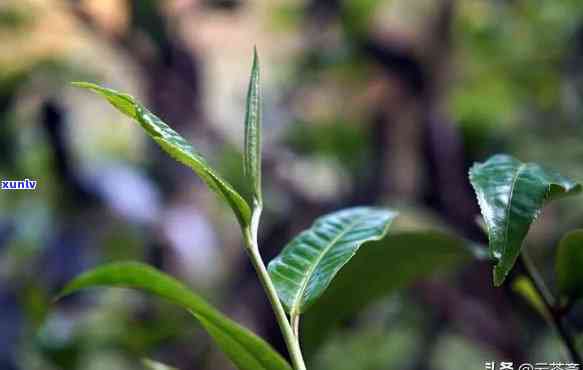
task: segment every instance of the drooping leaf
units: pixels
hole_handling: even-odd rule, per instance
[[[142,362],[147,369],[150,370],[177,370],[177,369],[155,361],[148,359],[143,359]]]
[[[519,254],[524,240],[530,227],[541,211],[546,201],[580,192],[581,185],[551,170],[544,169],[537,164],[521,162],[507,155],[495,155],[483,163],[477,163],[470,170],[469,178],[476,193],[489,235],[489,247],[492,258],[496,261],[494,269],[494,285],[500,286],[512,268]]]
[[[570,232],[565,235],[559,243],[556,260],[556,275],[558,288],[563,300],[570,300],[574,301],[583,298],[583,229],[579,229]]]
[[[291,370],[290,365],[264,341],[243,327],[226,317],[200,297],[195,294],[185,286],[173,278],[147,265],[135,262],[120,262],[102,266],[81,275],[68,284],[63,290],[60,297],[67,295],[84,288],[103,286],[122,287],[138,289],[155,295],[165,299],[189,311],[195,316],[221,349],[239,370]]]
[[[368,241],[381,239],[387,232],[392,220],[396,217],[397,213],[390,210],[362,207],[358,207],[340,211],[321,217],[313,224],[311,228],[303,232],[290,242],[283,250],[280,255],[269,263],[268,269],[283,305],[290,314],[297,315],[303,313],[326,289],[336,274],[356,253],[362,244]]]
[[[245,141],[244,172],[247,180],[250,184],[254,203],[260,207],[262,203],[261,180],[261,139],[262,101],[260,83],[260,72],[259,61],[256,48],[255,47],[252,67],[247,96],[247,104],[245,120]]]
[[[233,210],[240,224],[244,227],[250,223],[250,209],[247,203],[233,187],[221,177],[193,147],[181,136],[146,108],[129,95],[91,83],[83,82],[74,82],[72,85],[91,90],[102,96],[122,113],[133,119],[171,156],[179,162],[191,168],[210,188],[221,196]]]
[[[404,232],[390,233],[381,240],[365,244],[346,266],[342,269],[326,291],[304,316],[302,322],[302,341],[306,356],[311,356],[334,330],[341,321],[351,317],[375,302],[421,279],[451,270],[457,266],[472,260],[474,256],[473,246],[469,246],[466,241],[442,232],[429,231],[425,232]]]

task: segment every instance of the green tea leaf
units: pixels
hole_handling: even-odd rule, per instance
[[[221,196],[233,210],[239,222],[243,228],[249,225],[251,214],[248,204],[233,187],[218,174],[206,161],[187,141],[151,112],[129,95],[122,93],[87,82],[74,82],[72,85],[91,90],[106,98],[109,102],[121,112],[138,122],[143,129],[171,156],[179,162],[191,168],[210,188]]]
[[[495,155],[485,162],[475,164],[470,170],[469,177],[476,193],[489,235],[489,247],[492,258],[497,261],[494,270],[494,285],[501,286],[520,253],[521,247],[531,225],[540,213],[545,202],[563,196],[574,194],[581,191],[581,185],[553,171],[545,169],[535,163],[524,163],[506,155]]]
[[[251,74],[247,96],[247,106],[245,120],[245,141],[244,172],[246,177],[251,186],[253,200],[256,206],[261,207],[262,202],[261,181],[261,139],[262,101],[260,83],[260,72],[259,61],[256,48],[255,47]]]
[[[556,261],[556,270],[557,284],[562,298],[574,301],[583,298],[583,229],[579,229],[567,233],[562,239],[559,244]]]
[[[439,272],[445,272],[470,261],[474,258],[473,246],[461,239],[441,232],[429,231],[425,232],[403,232],[391,233],[380,240],[365,244],[346,266],[342,269],[326,291],[304,316],[302,320],[302,342],[307,356],[313,354],[342,320],[350,318],[370,305],[418,280],[432,276]]]
[[[288,244],[283,250],[280,255],[270,262],[268,269],[282,303],[290,314],[295,315],[303,313],[326,289],[336,274],[356,253],[362,244],[368,241],[381,239],[387,232],[392,221],[398,213],[389,210],[361,207],[339,211],[319,218],[310,229],[303,232]]]
[[[147,359],[143,359],[142,362],[147,369],[150,370],[177,370],[177,369],[158,362]]]
[[[68,284],[61,293],[60,297],[67,295],[84,288],[103,286],[123,287],[139,289],[165,299],[191,312],[198,320],[232,362],[241,370],[291,370],[290,365],[264,341],[246,329],[229,319],[185,286],[173,278],[147,265],[135,262],[122,262],[104,265],[81,275]]]

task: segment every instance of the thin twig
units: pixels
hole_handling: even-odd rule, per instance
[[[519,262],[525,270],[526,274],[533,284],[543,302],[545,307],[548,312],[548,316],[551,324],[556,330],[564,344],[572,360],[578,364],[582,364],[582,358],[577,350],[574,338],[569,331],[564,322],[565,311],[559,309],[555,299],[546,285],[533,262],[523,248]]]

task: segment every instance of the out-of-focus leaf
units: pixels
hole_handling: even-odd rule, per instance
[[[245,120],[245,144],[244,167],[244,172],[252,192],[254,206],[261,207],[262,202],[261,183],[261,139],[262,101],[260,85],[260,72],[259,61],[256,48],[254,54],[250,80],[247,96],[247,106]]]
[[[387,232],[392,220],[396,217],[397,213],[390,210],[362,207],[358,207],[340,211],[321,217],[313,224],[311,228],[303,232],[289,243],[283,250],[280,255],[270,262],[268,269],[281,300],[288,312],[293,315],[298,315],[304,312],[326,289],[336,274],[356,253],[362,244],[368,241],[381,239]]]
[[[549,316],[545,306],[539,294],[533,284],[527,277],[521,276],[521,277],[512,282],[512,289],[519,294],[542,316],[547,319],[551,319]]]
[[[129,117],[135,120],[169,155],[179,162],[191,168],[209,187],[220,195],[233,210],[239,222],[244,229],[249,224],[251,212],[249,206],[239,193],[214,170],[200,154],[196,152],[190,144],[181,136],[151,112],[129,95],[91,83],[83,82],[74,82],[73,85],[91,90],[106,98],[110,104]]]
[[[60,297],[85,288],[100,286],[124,287],[138,289],[161,297],[189,311],[196,317],[226,355],[240,370],[291,370],[290,365],[264,341],[249,331],[226,317],[185,286],[173,278],[147,265],[135,262],[122,262],[104,265],[81,275],[68,284],[63,290]]]
[[[466,241],[441,232],[429,231],[431,232],[401,232],[385,236],[382,240],[368,243],[360,249],[359,253],[345,266],[319,300],[303,318],[303,347],[309,354],[314,352],[333,330],[341,320],[345,319],[364,309],[368,305],[415,281],[449,269],[473,258],[473,251],[468,246]]]
[[[574,194],[581,191],[581,185],[553,171],[545,169],[537,164],[521,162],[507,155],[495,155],[483,163],[476,163],[470,170],[469,177],[478,199],[482,213],[488,229],[490,254],[496,262],[494,269],[494,285],[500,286],[512,268],[520,252],[523,241],[532,223],[540,213],[545,202],[563,196]]]
[[[560,242],[558,248],[556,262],[556,271],[557,283],[561,297],[570,300],[577,300],[583,297],[583,229],[579,229],[570,232],[565,235]]]
[[[158,362],[147,359],[143,359],[142,362],[147,369],[150,370],[179,370],[177,369]]]

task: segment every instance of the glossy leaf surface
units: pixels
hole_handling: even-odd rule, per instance
[[[288,312],[295,315],[303,313],[326,289],[336,274],[355,254],[364,242],[380,239],[386,234],[391,223],[397,214],[393,211],[375,208],[359,207],[340,211],[321,217],[313,224],[311,228],[303,232],[290,242],[283,250],[280,255],[270,262],[268,269],[282,303]]]
[[[229,319],[177,280],[147,265],[134,262],[124,262],[105,265],[80,275],[66,286],[61,294],[63,296],[85,288],[100,286],[124,287],[138,289],[155,295],[165,299],[187,310],[193,314],[212,337],[221,349],[240,370],[291,370],[289,364],[263,340],[241,326]]]
[[[303,346],[308,356],[312,355],[334,330],[339,322],[350,318],[370,305],[420,279],[449,271],[458,266],[467,263],[474,258],[472,248],[464,240],[441,232],[430,231],[426,232],[404,232],[390,233],[381,240],[365,244],[346,266],[342,269],[326,291],[307,313],[303,317],[302,322]]]
[[[581,185],[551,170],[544,169],[537,164],[521,162],[507,155],[495,155],[485,162],[475,164],[470,170],[470,180],[477,196],[481,211],[488,229],[490,254],[495,261],[494,274],[494,285],[500,286],[512,268],[519,254],[524,240],[531,225],[540,213],[545,202],[563,196],[578,193],[581,189]]]
[[[562,239],[559,244],[556,261],[556,271],[557,283],[561,297],[570,300],[577,300],[583,298],[583,229],[568,232]]]
[[[254,49],[254,54],[252,67],[247,96],[247,102],[245,121],[245,141],[244,172],[247,180],[250,184],[254,203],[260,206],[262,204],[261,181],[261,131],[262,109],[262,101],[260,83],[260,72],[259,61],[256,49]]]
[[[129,95],[122,93],[90,83],[82,82],[76,82],[72,85],[91,90],[106,98],[108,102],[120,111],[137,122],[148,133],[150,137],[158,143],[162,149],[179,162],[191,168],[209,187],[220,195],[233,210],[240,224],[244,227],[250,223],[250,209],[247,203],[233,187],[221,177],[193,147],[181,136],[151,112]]]

